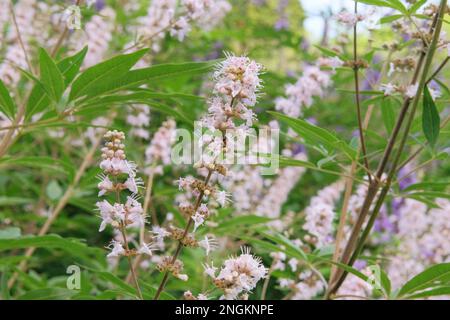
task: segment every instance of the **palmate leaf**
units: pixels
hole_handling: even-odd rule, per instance
[[[128,54],[119,55],[110,59],[93,66],[87,69],[83,72],[74,80],[69,97],[69,101],[71,101],[94,91],[105,82],[112,81],[109,79],[118,79],[125,75],[148,51],[148,49],[144,49]]]
[[[439,113],[434,102],[427,86],[425,86],[424,89],[423,103],[422,124],[422,128],[425,136],[427,140],[431,147],[433,148],[437,141],[439,135],[440,127],[440,118]]]
[[[398,295],[399,298],[404,298],[407,296],[411,296],[419,291],[428,289],[432,289],[436,287],[446,286],[450,286],[450,263],[442,263],[434,265],[422,272],[417,275],[410,280],[399,290]]]
[[[0,81],[0,112],[1,112],[6,115],[9,119],[13,119],[17,108],[16,105],[11,97],[7,88],[1,80]]]
[[[316,126],[302,119],[292,118],[283,114],[276,112],[268,111],[268,112],[287,124],[302,138],[312,143],[316,144],[320,144],[324,146],[330,150],[338,150],[342,152],[346,155],[351,159],[355,159],[356,155],[356,150],[344,141],[339,138],[334,134],[325,129]]]

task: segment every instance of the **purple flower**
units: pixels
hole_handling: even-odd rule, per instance
[[[289,22],[285,17],[281,17],[275,24],[274,26],[275,30],[279,31],[281,30],[285,30],[289,29]]]

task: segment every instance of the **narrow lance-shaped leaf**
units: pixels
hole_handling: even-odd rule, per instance
[[[77,74],[83,62],[88,50],[86,45],[84,48],[74,55],[63,59],[63,60],[59,61],[57,65],[60,71],[64,77],[66,86],[70,84]]]
[[[383,98],[381,102],[381,109],[383,122],[388,133],[390,134],[395,124],[395,114],[393,109],[392,102],[391,100],[387,98]]]
[[[73,100],[84,95],[97,86],[110,79],[118,79],[131,69],[144,55],[149,49],[143,49],[130,54],[125,54],[117,56],[86,69],[82,74],[77,77],[72,86],[72,89],[70,93],[69,100]]]
[[[439,286],[445,285],[450,286],[450,263],[441,263],[433,266],[420,273],[407,282],[400,290],[398,294],[399,297],[410,295],[420,290],[430,289]]]
[[[84,58],[87,52],[87,46],[84,49],[72,56],[66,58],[57,63],[59,69],[65,80],[65,85],[68,86],[76,76],[84,60]],[[26,118],[27,120],[35,114],[46,110],[50,104],[50,100],[44,89],[39,85],[35,85],[32,90],[31,94],[27,103],[26,112]]]
[[[423,103],[422,124],[422,128],[425,136],[427,140],[433,148],[436,143],[439,135],[440,127],[440,117],[438,111],[427,86],[425,86],[424,89]]]
[[[143,84],[151,83],[156,80],[176,78],[181,76],[198,74],[210,71],[213,67],[216,61],[211,61],[207,62],[174,63],[156,65],[146,68],[132,70],[119,77],[110,77],[101,82],[96,83],[96,85],[91,86],[84,91],[88,98],[97,97],[103,94],[108,94],[122,90],[133,88],[135,88]]]
[[[9,119],[13,119],[16,110],[16,106],[12,98],[11,97],[7,88],[1,80],[0,81],[0,112],[3,112]]]
[[[349,158],[354,159],[356,155],[356,150],[351,147],[344,141],[339,138],[334,134],[325,129],[316,126],[304,120],[300,119],[292,118],[283,114],[276,112],[268,112],[281,120],[291,127],[300,137],[312,143],[317,143],[321,144],[327,148],[331,150],[339,150],[348,156]]]
[[[65,87],[64,79],[61,73],[56,64],[53,60],[44,49],[40,48],[39,52],[40,70],[40,75],[42,84],[46,87],[46,91],[50,93],[52,99],[56,102],[60,100],[64,91]]]

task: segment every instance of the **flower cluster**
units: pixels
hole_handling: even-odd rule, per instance
[[[12,24],[12,20],[8,21],[11,16],[9,13],[9,1],[2,1],[4,8],[0,8],[2,12],[0,15],[6,13],[7,17],[6,19],[0,18],[0,27],[9,22],[10,26],[8,34],[6,36],[6,40],[12,43],[6,50],[4,58],[4,62],[0,64],[0,79],[7,85],[15,85],[19,82],[21,74],[19,70],[15,66],[28,70],[26,55],[19,41],[19,35]],[[37,14],[36,4],[36,0],[20,0],[14,7],[17,26],[20,32],[20,38],[24,46],[25,50],[29,51],[31,40],[36,36],[37,31],[34,27],[33,23]],[[3,32],[3,29],[0,29]]]
[[[330,67],[333,69],[342,66],[343,62],[337,57],[326,59],[319,59],[317,65],[310,66],[306,66],[301,77],[299,77],[296,83],[287,85],[285,89],[286,97],[280,97],[275,100],[275,108],[289,116],[296,118],[302,115],[304,107],[308,108],[312,105],[314,97],[320,97],[324,94],[324,89],[328,87],[331,83],[331,75],[330,71],[323,70],[319,67]]]
[[[154,0],[149,7],[146,16],[140,19],[140,25],[138,29],[138,33],[143,40],[150,40],[154,51],[160,51],[160,46],[159,42],[164,38],[166,33],[169,32],[171,36],[176,37],[179,41],[183,41],[187,34],[191,31],[192,25],[195,23],[204,29],[210,29],[217,25],[231,9],[230,4],[225,0],[182,0],[179,7],[176,0]]]
[[[205,273],[212,278],[215,286],[223,291],[223,295],[221,299],[225,299],[230,300],[238,298],[240,294],[247,293],[251,291],[261,279],[265,278],[267,274],[267,270],[263,265],[261,259],[251,254],[249,248],[241,248],[242,253],[237,257],[232,257],[226,260],[216,276],[217,269],[212,265],[205,265]]]
[[[130,256],[141,254],[151,255],[151,246],[143,243],[139,249],[129,249],[126,233],[126,228],[138,228],[145,224],[145,215],[137,196],[138,188],[142,183],[140,179],[136,177],[136,166],[131,162],[126,159],[123,142],[125,138],[125,133],[114,130],[109,131],[104,136],[106,141],[104,146],[101,150],[103,159],[100,163],[100,167],[104,173],[100,176],[101,180],[98,185],[99,191],[99,197],[104,196],[111,193],[115,194],[115,202],[112,204],[105,199],[96,203],[102,219],[99,231],[103,231],[109,224],[123,235],[123,241],[113,241],[111,244],[111,252],[107,257]],[[127,196],[125,204],[121,202],[121,191],[127,190],[132,194]]]
[[[202,179],[196,179],[192,177],[181,178],[177,181],[179,189],[186,192],[179,203],[179,211],[187,217],[188,223],[184,230],[171,226],[168,230],[168,236],[179,243],[179,248],[183,246],[192,247],[203,247],[207,255],[218,245],[213,238],[207,237],[200,241],[195,240],[195,231],[212,215],[216,205],[225,206],[230,196],[226,191],[217,189],[212,182],[219,176],[226,176],[228,171],[226,166],[220,163],[219,155],[230,145],[226,134],[219,139],[201,137],[200,142],[206,147],[212,148],[216,152],[210,157],[204,157],[196,164],[196,168],[207,175]],[[238,57],[229,55],[226,60],[219,65],[214,75],[216,82],[214,91],[215,97],[210,100],[209,114],[202,119],[212,133],[223,133],[227,130],[233,130],[238,128],[235,122],[245,118],[244,114],[253,113],[249,108],[255,105],[257,92],[261,86],[259,76],[262,67],[246,57]],[[171,273],[176,277],[183,280],[188,277],[181,273],[183,266],[182,262],[178,260],[177,255],[164,259],[157,267],[162,272]],[[253,286],[247,283],[240,290],[234,289],[237,294],[243,290],[250,290]],[[251,124],[247,122],[239,126],[246,128]],[[225,270],[218,278],[219,279],[225,278]],[[247,254],[242,256],[242,260],[252,255]],[[188,232],[193,225],[193,233]],[[231,292],[226,297],[230,297]]]
[[[312,237],[306,236],[305,240],[310,243],[313,243],[316,248],[320,248],[330,243],[333,238],[333,224],[336,214],[334,210],[335,204],[339,199],[344,186],[344,181],[341,179],[319,191],[317,195],[311,198],[310,205],[305,210],[305,222],[303,226],[303,229],[308,232]]]
[[[150,120],[150,107],[147,105],[134,105],[129,107],[131,112],[127,117],[127,122],[132,128],[130,131],[130,135],[146,140],[148,140],[150,136],[147,126],[148,127]]]
[[[172,118],[163,122],[162,126],[158,129],[147,148],[145,152],[145,161],[147,165],[156,164],[160,162],[164,165],[168,165],[170,163],[171,151],[171,145],[175,142],[176,132],[176,123]],[[159,171],[163,170],[159,167]]]

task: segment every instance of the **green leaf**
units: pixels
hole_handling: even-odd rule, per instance
[[[396,9],[401,12],[405,14],[408,14],[408,10],[407,9],[400,0],[385,0]]]
[[[411,6],[408,10],[409,14],[413,14],[417,12],[417,10],[421,8],[427,1],[428,0],[418,0],[412,5]]]
[[[0,239],[0,251],[28,248],[32,247],[39,248],[56,248],[61,249],[65,251],[71,255],[80,257],[88,261],[93,258],[91,256],[92,254],[98,255],[102,250],[95,248],[90,248],[85,244],[79,241],[72,239],[67,239],[63,238],[58,235],[46,235],[42,236],[24,236],[19,238],[9,239]]]
[[[351,147],[344,141],[340,139],[334,134],[325,129],[316,126],[304,120],[292,118],[277,112],[267,111],[287,124],[302,138],[309,141],[313,144],[321,144],[331,150],[340,150],[350,158],[353,159],[356,157],[356,150]]]
[[[62,160],[50,157],[40,156],[28,156],[24,157],[17,157],[19,158],[5,157],[0,160],[0,166],[22,166],[34,168],[40,168],[46,170],[57,172],[65,174],[72,180],[74,176],[75,172],[75,168],[70,164]]]
[[[7,88],[1,80],[0,81],[0,111],[4,113],[9,119],[13,119],[17,108],[12,98],[11,97]]]
[[[219,232],[223,232],[228,230],[232,230],[236,228],[245,228],[247,229],[249,225],[254,226],[267,223],[273,220],[270,218],[253,215],[245,215],[243,216],[237,216],[225,221],[221,221],[217,228],[215,228],[215,231]]]
[[[105,94],[121,90],[129,89],[133,87],[137,87],[144,84],[150,84],[156,80],[177,78],[178,77],[188,75],[202,74],[211,70],[217,61],[211,61],[207,62],[198,62],[180,63],[162,64],[151,66],[151,67],[132,70],[119,77],[114,77],[109,79],[105,79],[89,89],[89,91],[86,90],[86,94],[88,98],[97,97],[102,94]]]
[[[389,297],[391,293],[391,282],[388,276],[384,270],[380,269],[380,279],[381,285],[387,297]]]
[[[69,85],[78,73],[81,66],[88,51],[88,47],[86,45],[83,49],[74,55],[63,59],[57,65],[62,75],[64,76],[65,84],[67,86]]]
[[[445,190],[446,187],[450,186],[450,181],[443,181],[441,182],[438,181],[434,182],[422,182],[414,184],[413,184],[409,186],[403,190],[405,192],[415,190],[422,190],[427,191],[425,190],[441,191]]]
[[[440,117],[435,104],[432,98],[427,86],[425,86],[424,89],[423,105],[422,122],[422,128],[425,136],[431,147],[434,147],[437,141],[439,135],[440,127]]]
[[[380,20],[380,24],[390,23],[395,21],[404,17],[404,16],[399,14],[397,15],[393,15],[382,17]]]
[[[70,84],[78,72],[81,65],[87,52],[87,47],[76,54],[72,56],[66,58],[58,62],[57,66],[64,78],[66,88]],[[51,104],[45,90],[39,85],[35,85],[33,88],[29,98],[27,102],[26,113],[26,120],[29,120],[33,115],[43,111],[47,109]]]
[[[422,292],[408,296],[407,295],[407,299],[421,299],[434,296],[449,295],[450,293],[450,286],[442,286],[444,287],[440,287],[429,290],[426,290]]]
[[[61,187],[56,180],[52,180],[47,186],[46,191],[48,197],[52,200],[57,200],[63,195],[63,191]]]
[[[68,299],[78,293],[78,291],[61,288],[45,288],[29,291],[22,295],[17,298],[19,300],[59,300]]]
[[[280,246],[278,251],[282,251],[291,256],[304,261],[308,261],[308,258],[305,252],[300,248],[283,235],[282,235],[278,233],[271,234],[266,232],[260,232],[261,234],[262,235]]]
[[[18,205],[31,203],[36,200],[33,199],[21,197],[16,197],[0,196],[0,206],[3,206]]]
[[[128,72],[148,51],[148,49],[143,49],[130,54],[119,55],[110,59],[93,66],[87,69],[76,78],[72,85],[72,88],[69,97],[69,101],[71,101],[87,94],[87,93],[95,91],[95,88],[102,86],[104,82],[108,82],[112,79],[118,80]]]
[[[107,272],[98,271],[94,271],[99,275],[99,277],[108,282],[112,283],[123,290],[130,294],[131,296],[136,297],[136,289],[119,278],[111,273]]]
[[[10,298],[10,294],[8,286],[8,280],[10,277],[10,273],[8,272],[2,272],[0,279],[1,296],[1,300],[9,300]]]
[[[317,49],[321,51],[321,53],[325,55],[325,56],[332,57],[337,57],[341,56],[337,52],[324,47],[318,45],[314,45]]]
[[[40,71],[40,75],[42,83],[45,87],[47,92],[49,92],[52,99],[56,102],[60,100],[64,91],[65,87],[64,79],[60,71],[57,66],[53,60],[44,49],[40,48],[39,51]]]
[[[400,3],[400,6],[398,0],[353,0],[356,1],[359,3],[362,3],[370,5],[395,9],[401,12],[404,11],[406,12],[406,8]]]
[[[11,227],[7,228],[0,230],[0,239],[12,239],[17,238],[21,236],[21,232],[20,228],[16,227]]]
[[[438,286],[446,285],[450,285],[450,263],[442,263],[434,265],[422,272],[415,276],[404,285],[400,290],[398,294],[399,297],[403,297],[409,294],[409,295],[419,290],[423,290],[431,288]]]
[[[381,109],[383,122],[386,129],[389,134],[391,133],[395,124],[395,113],[392,105],[392,101],[391,100],[387,98],[383,98],[381,102]]]

